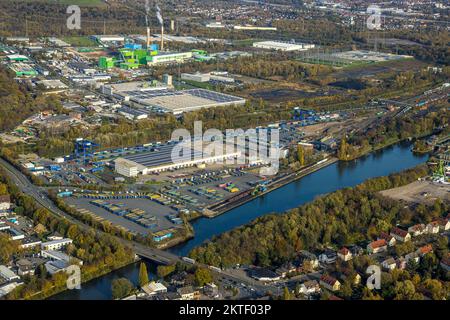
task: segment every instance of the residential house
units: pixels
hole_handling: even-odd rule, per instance
[[[439,230],[442,232],[449,230],[450,230],[450,222],[448,218],[441,218],[437,220],[439,225]]]
[[[412,260],[417,263],[421,262],[420,261],[420,255],[416,252],[412,252],[410,253],[405,255],[406,264],[407,262],[408,264],[410,260]]]
[[[320,285],[327,289],[331,291],[339,291],[340,289],[341,283],[336,279],[335,278],[328,275],[322,275],[320,279]]]
[[[390,235],[394,237],[397,241],[406,242],[411,240],[411,236],[408,231],[396,227],[391,230]]]
[[[382,267],[386,269],[387,270],[393,270],[395,269],[397,265],[395,259],[391,257],[390,257],[386,259],[381,263]]]
[[[381,252],[385,252],[387,249],[387,244],[386,240],[382,239],[371,242],[367,246],[367,250],[369,254],[375,254]]]
[[[330,264],[336,262],[337,256],[337,255],[335,251],[330,249],[326,249],[324,252],[319,255],[319,261],[323,263]]]
[[[288,263],[284,264],[275,270],[275,272],[283,278],[287,277],[290,274],[297,272],[297,268],[291,263]]]
[[[421,257],[422,257],[429,253],[433,252],[433,248],[431,244],[427,244],[417,249],[416,253]]]
[[[183,271],[182,272],[174,274],[175,275],[171,276],[170,281],[171,284],[177,286],[184,286],[185,284],[186,279],[187,275],[187,272]]]
[[[207,283],[203,288],[205,296],[206,295],[213,298],[218,298],[219,296],[219,290],[218,286],[214,283]]]
[[[142,287],[142,290],[148,295],[154,295],[159,293],[163,293],[167,292],[167,287],[166,287],[161,283],[152,281]]]
[[[10,209],[11,208],[11,204],[10,197],[9,195],[1,195],[0,198],[0,212],[2,211],[6,211]]]
[[[353,257],[356,257],[364,254],[364,249],[361,247],[357,245],[351,245],[353,246],[349,246],[349,249],[352,254]]]
[[[31,261],[27,259],[20,259],[16,262],[17,272],[19,276],[31,275],[34,275],[35,273],[35,267]]]
[[[397,269],[404,270],[406,268],[407,264],[407,262],[405,258],[403,257],[398,257],[400,258],[396,259],[396,265]]]
[[[357,285],[361,283],[361,278],[360,274],[355,271],[350,270],[352,269],[344,268],[339,276],[340,279],[345,281],[345,280],[349,279],[349,280],[353,285]]]
[[[440,227],[440,225],[438,221],[433,221],[428,224],[427,225],[426,229],[428,234],[435,234],[439,233]]]
[[[179,293],[181,297],[181,300],[199,300],[200,296],[200,292],[192,287],[193,286],[186,286],[177,289],[177,293]]]
[[[348,261],[352,259],[352,254],[348,248],[344,247],[338,251],[337,256],[343,261]]]
[[[319,261],[315,254],[312,253],[305,250],[301,250],[299,256],[298,260],[302,269],[309,269],[306,271],[317,269],[319,266]]]
[[[315,280],[311,280],[305,282],[300,285],[299,292],[305,295],[307,295],[320,294],[321,290],[319,283]]]
[[[396,238],[393,236],[385,232],[381,232],[379,238],[378,236],[378,240],[382,239],[386,240],[387,243],[389,247],[395,246],[396,242]]]
[[[426,226],[423,224],[417,224],[408,228],[408,232],[414,237],[420,236],[421,235],[425,233],[426,233]]]

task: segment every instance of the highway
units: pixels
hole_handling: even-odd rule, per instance
[[[22,172],[0,157],[0,166],[23,193],[32,197],[40,206],[45,208],[58,217],[66,219],[75,224],[84,230],[91,228],[58,208],[48,196],[46,192],[33,184]],[[125,245],[133,249],[136,254],[141,257],[162,264],[172,264],[178,262],[186,263],[178,256],[170,252],[148,247],[142,244],[116,237],[120,241]],[[254,280],[243,276],[237,275],[225,270],[219,272],[211,269],[206,265],[195,262],[194,265],[201,267],[207,268],[220,279],[224,279],[229,282],[242,283],[249,287],[257,289],[253,292],[258,295],[264,295],[269,290],[276,293],[277,287],[270,285],[267,286]],[[97,232],[104,233],[98,229]]]

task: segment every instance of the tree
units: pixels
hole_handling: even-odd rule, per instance
[[[298,145],[297,148],[297,159],[299,162],[301,167],[305,165],[305,153],[304,148],[300,145]]]
[[[211,283],[213,280],[212,276],[209,270],[204,268],[198,268],[195,272],[195,281],[197,285],[201,287],[208,283]]]
[[[129,295],[134,291],[134,287],[133,285],[128,279],[124,278],[120,278],[112,281],[112,293],[113,299],[120,299],[125,297]]]
[[[343,137],[340,144],[338,152],[338,158],[341,160],[346,160],[348,156],[348,145],[345,137]]]
[[[166,266],[161,265],[157,267],[157,273],[158,277],[163,278],[167,277],[169,275],[175,271],[176,267],[176,265],[175,264]]]
[[[291,300],[291,294],[288,288],[286,287],[284,287],[283,292],[282,299],[285,300]]]
[[[140,265],[139,276],[139,283],[140,287],[142,287],[146,285],[149,281],[147,269],[146,264],[143,262],[142,261]]]

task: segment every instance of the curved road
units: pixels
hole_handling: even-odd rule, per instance
[[[39,205],[45,208],[58,217],[64,218],[76,224],[83,229],[91,228],[58,208],[48,196],[46,192],[32,183],[23,173],[2,158],[0,156],[0,166],[5,170],[8,175],[24,194],[31,196]],[[129,241],[118,237],[115,237],[120,241],[133,249],[136,254],[142,257],[167,264],[178,262],[184,262],[180,257],[169,252],[149,247],[133,241]],[[237,282],[244,283],[255,288],[259,294],[263,295],[268,290],[272,290],[274,293],[277,288],[273,286],[266,286],[252,279],[231,273],[231,272],[224,270],[220,272],[209,269],[221,278]],[[198,263],[195,263],[195,265],[208,268],[209,266]],[[103,233],[103,232],[97,229],[97,232]]]

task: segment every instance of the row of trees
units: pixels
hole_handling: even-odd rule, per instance
[[[440,129],[449,130],[447,126],[450,116],[450,111],[446,108],[442,108],[435,112],[430,112],[425,115],[417,114],[412,116],[393,118],[389,118],[382,122],[378,122],[361,132],[354,134],[348,138],[344,137],[339,145],[338,154],[339,159],[344,160],[352,160],[371,150],[381,148],[393,143],[409,138],[420,137],[431,133],[436,129]]]
[[[133,261],[134,255],[131,249],[125,246],[114,237],[103,233],[99,233],[91,229],[83,229],[76,224],[55,216],[46,209],[39,207],[31,197],[20,192],[18,188],[8,180],[3,172],[0,172],[0,182],[8,185],[8,190],[12,197],[12,201],[18,206],[14,209],[17,214],[25,216],[32,220],[35,225],[42,224],[50,233],[55,232],[74,240],[73,245],[67,246],[67,253],[74,257],[84,261],[82,268],[82,280],[86,281],[109,272]],[[6,297],[10,299],[44,298],[63,290],[66,288],[66,283],[67,275],[62,272],[50,277],[47,274],[43,275],[39,275],[24,277],[25,284],[17,288]],[[1,237],[0,238],[0,258],[2,262],[11,261],[14,256],[20,256],[26,252],[17,249],[17,244]]]
[[[377,191],[383,190],[407,184],[428,173],[428,167],[420,166],[414,169],[386,177],[372,179],[354,188],[343,189],[317,199],[310,203],[280,215],[269,215],[261,217],[249,224],[225,233],[211,241],[194,249],[190,254],[194,259],[207,264],[227,267],[237,264],[254,264],[264,266],[279,265],[292,259],[300,249],[315,250],[324,246],[333,245],[337,247],[366,241],[374,238],[382,231],[387,231],[397,223],[410,224],[414,222],[425,222],[442,215],[449,208],[439,200],[431,207],[422,206],[412,209],[405,207],[399,202],[381,196]]]

